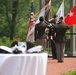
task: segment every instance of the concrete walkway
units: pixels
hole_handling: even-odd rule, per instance
[[[52,58],[48,58],[47,66],[46,71],[46,75],[63,75],[60,73],[62,73],[72,70],[76,70],[76,57],[66,57],[65,56],[64,61],[63,63],[58,63],[57,60],[52,60]]]

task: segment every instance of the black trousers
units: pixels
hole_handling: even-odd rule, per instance
[[[51,45],[52,53],[52,58],[55,59],[57,58],[56,48],[55,43],[52,39],[51,41]]]

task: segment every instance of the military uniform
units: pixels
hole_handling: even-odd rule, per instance
[[[59,23],[54,26],[53,27],[55,34],[55,43],[57,54],[57,58],[58,62],[63,62],[64,55],[65,45],[66,41],[65,36],[65,34],[68,28],[69,30],[69,28],[66,24],[62,23]]]
[[[44,50],[46,50],[46,43],[47,39],[46,41],[47,37],[45,33],[45,29],[48,27],[49,27],[47,22],[42,21],[36,25],[35,28],[35,38],[37,45],[42,45]]]
[[[51,40],[51,44],[52,54],[52,58],[55,59],[57,58],[56,53],[56,49],[54,41],[55,36],[54,38],[54,33],[53,28],[50,28],[49,31],[48,37],[49,36],[51,37],[49,39]],[[50,23],[52,24],[53,27],[57,22],[54,20],[53,19]],[[51,38],[52,36],[52,40]]]

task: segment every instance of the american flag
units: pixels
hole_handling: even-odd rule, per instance
[[[32,30],[31,29],[35,24],[34,13],[34,9],[33,2],[31,2],[31,9],[29,21],[28,30]]]
[[[34,42],[34,33],[33,28],[35,25],[35,20],[34,15],[34,11],[33,0],[31,3],[30,11],[30,15],[28,27],[27,36],[26,41],[33,42]]]

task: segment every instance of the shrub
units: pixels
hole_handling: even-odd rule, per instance
[[[76,75],[76,70],[72,70],[65,73],[62,73],[62,75]]]
[[[10,47],[12,41],[10,40],[11,39],[5,36],[4,36],[0,38],[0,45],[6,46]]]

